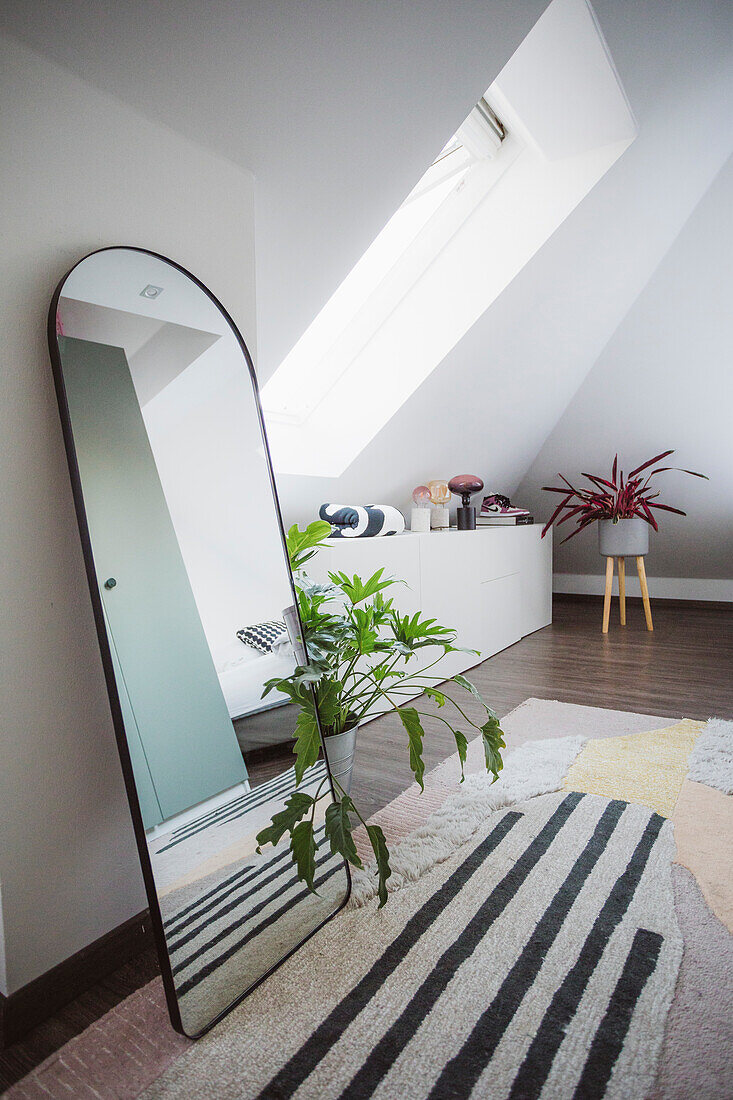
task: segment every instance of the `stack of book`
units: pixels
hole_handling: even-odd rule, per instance
[[[534,524],[534,517],[527,511],[521,511],[512,515],[492,513],[482,513],[477,515],[477,526],[512,525],[525,525]]]

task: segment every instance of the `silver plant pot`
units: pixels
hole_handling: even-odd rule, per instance
[[[598,520],[599,544],[600,554],[605,556],[626,557],[633,557],[647,555],[649,548],[649,526],[643,519],[636,517],[618,519],[615,523],[611,520]]]
[[[356,738],[359,726],[341,733],[325,737],[325,746],[331,773],[334,779],[346,793],[350,793],[352,775],[356,746]],[[340,793],[337,786],[336,791],[337,795]]]

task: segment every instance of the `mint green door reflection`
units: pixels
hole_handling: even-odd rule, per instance
[[[145,755],[135,717],[126,687],[123,673],[119,663],[109,623],[105,614],[105,626],[110,642],[110,649],[118,695],[134,776],[139,805],[144,827],[148,829],[162,822],[163,816]]]
[[[157,471],[123,349],[69,337],[59,337],[59,346],[97,577],[115,653],[127,692],[126,709],[136,724],[129,737],[133,749],[137,732],[163,820],[245,780],[246,772],[197,609]],[[152,819],[156,818],[139,752],[135,752],[137,781]]]

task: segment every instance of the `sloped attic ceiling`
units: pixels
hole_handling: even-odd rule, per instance
[[[239,5],[167,0],[157,4],[76,2],[72,21],[67,6],[55,0],[31,8],[20,0],[6,0],[0,19],[9,29],[88,80],[254,171],[257,177],[258,359],[261,378],[271,373],[377,233],[546,6],[529,0],[491,0],[474,4],[428,0],[418,5],[385,5],[355,0],[302,4],[280,0]],[[281,493],[287,518],[308,518],[323,498],[381,498],[404,506],[416,482],[471,469],[497,489],[512,491],[732,148],[731,8],[715,0],[648,0],[643,5],[597,0],[594,7],[640,127],[635,143],[339,480],[282,476]]]

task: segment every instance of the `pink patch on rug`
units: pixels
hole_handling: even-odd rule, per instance
[[[7,1100],[47,1100],[51,1097],[79,1098],[101,1100],[133,1100],[156,1079],[191,1045],[191,1041],[173,1031],[169,1021],[162,981],[159,977],[134,993],[51,1056],[5,1094]]]
[[[393,847],[419,827],[436,810],[440,808],[444,801],[452,791],[453,787],[440,785],[427,786],[422,793],[416,783],[369,818],[369,824],[376,824],[382,827],[388,845]],[[374,854],[365,828],[361,825],[353,834],[358,856],[367,864],[373,862]]]
[[[733,832],[733,797],[700,783],[685,779],[673,815],[674,833],[677,850],[676,862],[684,866],[694,875],[708,905],[720,921],[733,933],[733,882],[730,849]]]

